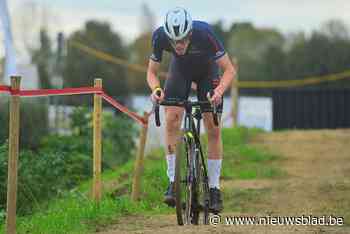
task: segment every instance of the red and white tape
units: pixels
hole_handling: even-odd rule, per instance
[[[143,126],[147,124],[147,120],[141,116],[136,113],[131,111],[126,107],[121,104],[105,93],[101,88],[93,87],[68,88],[60,89],[50,89],[28,90],[12,90],[10,86],[0,86],[0,92],[10,93],[12,95],[17,95],[27,97],[53,96],[62,95],[66,95],[89,94],[97,94],[101,95],[103,99],[122,112],[126,114],[133,119]]]

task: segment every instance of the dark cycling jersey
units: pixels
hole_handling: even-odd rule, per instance
[[[185,64],[191,65],[193,70],[193,65],[201,66],[208,63],[208,60],[216,60],[223,56],[225,52],[224,48],[221,42],[214,33],[211,27],[208,23],[200,21],[193,21],[192,32],[192,37],[188,48],[185,55],[177,55],[173,47],[172,47],[166,34],[164,31],[163,27],[159,27],[153,34],[152,39],[153,54],[149,57],[156,62],[161,62],[163,50],[170,52],[178,59]]]

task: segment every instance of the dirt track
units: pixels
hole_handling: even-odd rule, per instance
[[[281,160],[274,162],[288,174],[285,178],[270,180],[222,181],[222,190],[242,189],[258,191],[253,203],[248,201],[245,204],[246,212],[241,212],[226,210],[221,216],[279,216],[297,216],[306,215],[319,216],[326,215],[341,216],[345,218],[345,225],[333,227],[329,226],[258,226],[254,225],[238,226],[229,226],[222,224],[215,226],[187,226],[181,227],[176,225],[176,215],[142,216],[130,216],[121,218],[114,224],[99,234],[130,233],[149,233],[156,234],[165,233],[169,234],[174,233],[282,233],[350,233],[350,130],[327,131],[295,131],[259,134],[251,143],[283,156]]]

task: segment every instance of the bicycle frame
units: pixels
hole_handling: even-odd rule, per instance
[[[190,154],[189,152],[186,152],[187,158],[187,166],[190,171],[188,175],[189,177],[185,180],[186,186],[190,186],[194,184],[198,184],[198,186],[204,186],[202,190],[209,191],[208,183],[208,179],[207,170],[203,153],[200,141],[200,131],[202,115],[200,111],[199,107],[194,109],[194,115],[192,112],[192,106],[186,106],[185,108],[184,131],[185,141],[190,141],[188,145],[194,145],[194,154]],[[197,188],[191,191],[197,195],[194,195],[195,199],[191,205],[194,205],[197,216],[199,212],[203,207],[205,211],[209,205],[209,197],[203,197],[203,206],[200,205],[201,203],[197,194],[198,193]],[[204,223],[207,224],[208,216],[205,216]],[[198,121],[195,123],[194,118]],[[204,216],[208,213],[204,212]],[[195,222],[198,222],[198,218],[196,220]]]
[[[200,158],[201,162],[201,164],[204,168],[205,173],[204,177],[205,181],[203,182],[207,183],[208,181],[207,170],[204,158],[204,156],[200,141],[200,122],[202,118],[202,115],[198,108],[195,109],[195,113],[193,115],[192,112],[192,106],[185,106],[185,110],[184,129],[185,135],[190,137],[193,138],[195,145],[195,151],[197,152],[199,151]],[[196,154],[197,158],[191,160],[198,160],[198,154]],[[194,120],[195,118],[197,121],[197,125]]]

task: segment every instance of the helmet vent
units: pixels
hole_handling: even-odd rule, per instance
[[[170,31],[168,25],[167,21],[165,24],[167,32],[168,31],[169,32]]]
[[[179,26],[175,26],[173,27],[174,29],[175,35],[178,36],[179,34]]]
[[[185,20],[184,31],[188,30],[187,29],[188,23],[187,19]]]

